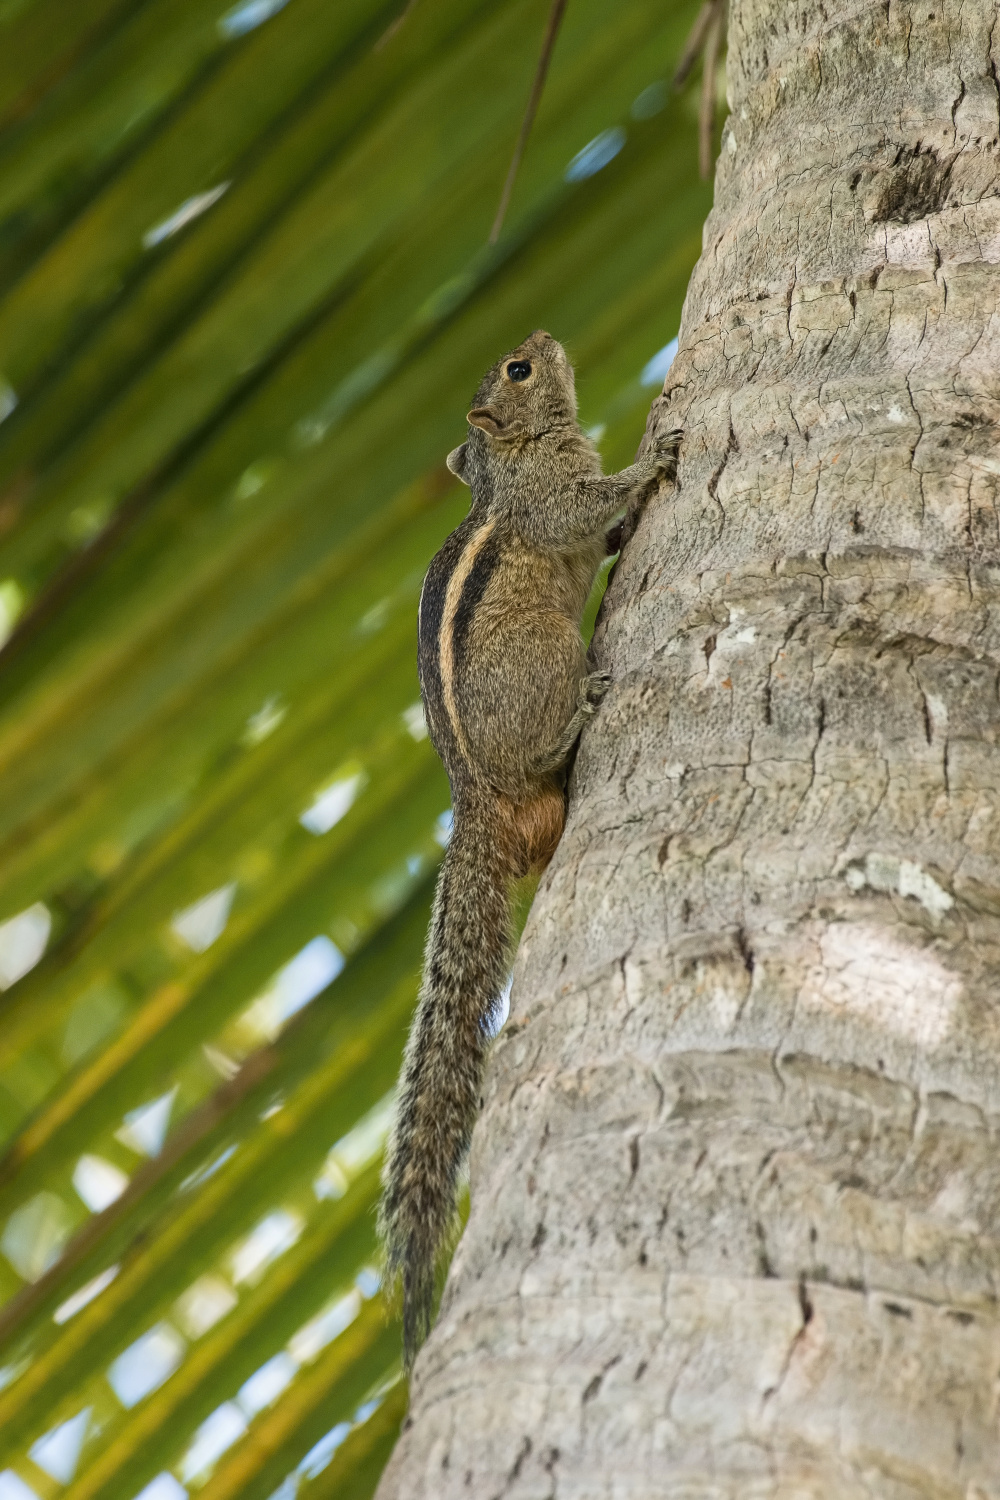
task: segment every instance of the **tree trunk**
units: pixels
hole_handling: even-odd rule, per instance
[[[513,1016],[495,1049],[472,1161],[472,1211],[434,1332],[416,1367],[410,1419],[379,1493],[389,1497],[710,1497],[988,1500],[999,1495],[1000,1224],[1000,543],[997,500],[1000,406],[1000,159],[995,6],[982,0],[733,0],[728,61],[732,112],[724,133],[713,209],[686,304],[678,354],[649,429],[685,428],[677,490],[647,510],[613,580],[594,646],[615,684],[580,748],[566,833],[536,900],[517,961]]]

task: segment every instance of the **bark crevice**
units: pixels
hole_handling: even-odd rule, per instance
[[[472,1157],[472,1214],[452,1269],[439,1323],[416,1365],[411,1427],[383,1479],[382,1498],[495,1493],[566,1500],[785,1500],[989,1500],[1000,1495],[996,1376],[1000,1363],[1000,645],[1000,88],[994,54],[997,6],[979,1],[731,0],[728,117],[702,256],[689,287],[676,359],[649,416],[646,441],[682,426],[679,487],[645,512],[618,564],[594,642],[614,684],[580,744],[565,836],[537,895],[516,965],[512,1023],[497,1041]],[[510,1477],[524,1435],[533,1445]],[[443,1477],[432,1455],[454,1452]]]

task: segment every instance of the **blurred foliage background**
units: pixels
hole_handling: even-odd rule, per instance
[[[405,1409],[396,1330],[379,1298],[372,1216],[394,1081],[415,992],[432,883],[448,827],[448,786],[424,733],[415,673],[415,606],[426,562],[465,512],[467,492],[443,468],[482,370],[538,325],[565,341],[577,365],[582,415],[613,468],[630,462],[664,369],[710,193],[697,176],[697,95],[667,89],[696,7],[680,0],[571,0],[500,243],[486,243],[539,51],[549,0],[248,0],[228,10],[211,0],[0,0],[0,877],[0,1500],[370,1496]]]

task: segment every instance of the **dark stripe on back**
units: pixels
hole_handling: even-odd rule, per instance
[[[454,748],[454,738],[444,705],[440,667],[440,629],[449,581],[475,528],[470,515],[447,538],[431,562],[422,587],[419,611],[418,656],[418,672],[432,741],[440,754],[444,754],[445,740],[448,748]]]
[[[464,584],[453,624],[453,648],[456,677],[463,667],[469,631],[477,608],[498,565],[501,551],[500,542],[495,530],[484,543]]]

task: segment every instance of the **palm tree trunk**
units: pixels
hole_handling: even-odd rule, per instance
[[[513,1016],[496,1047],[472,1159],[472,1210],[434,1334],[416,1366],[411,1417],[379,1493],[389,1497],[623,1497],[991,1500],[999,1495],[1000,1247],[1000,535],[1000,196],[997,7],[983,0],[733,0],[729,44],[731,116],[724,130],[713,209],[685,308],[678,355],[648,429],[685,428],[678,488],[646,511],[613,580],[594,646],[615,684],[580,748],[566,833],[536,900],[517,961]]]

